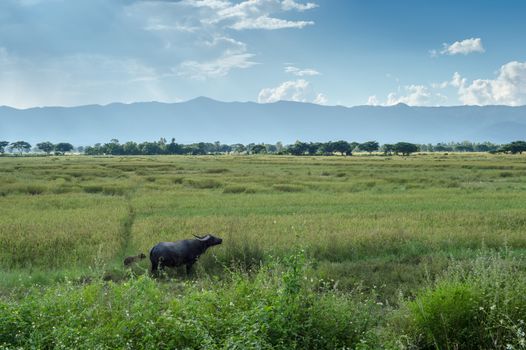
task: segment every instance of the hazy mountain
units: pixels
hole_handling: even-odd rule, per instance
[[[117,103],[104,106],[94,105],[75,107],[49,107],[20,110],[7,107],[0,107],[0,140],[25,140],[33,143],[43,141],[59,142],[64,141],[79,145],[88,145],[116,138],[122,141],[152,141],[164,137],[168,139],[175,137],[178,143],[188,143],[202,141],[220,141],[224,143],[277,142],[291,143],[298,139],[305,141],[322,141],[342,139],[352,141],[377,140],[382,143],[401,141],[424,143],[433,143],[445,141],[489,141],[501,143],[526,138],[526,107],[487,106],[429,107],[411,107],[402,104],[389,107],[371,106],[343,107],[291,102],[280,102],[269,104],[221,102],[202,97],[185,102],[168,104],[155,102],[124,104]]]

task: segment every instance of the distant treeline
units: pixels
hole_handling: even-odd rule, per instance
[[[28,142],[22,141],[11,142],[5,141],[0,141],[0,154],[4,154],[6,150],[11,153],[20,154],[31,152],[35,153],[60,155],[69,152],[74,152],[89,155],[197,155],[220,154],[263,154],[294,155],[298,156],[305,155],[340,155],[349,156],[356,152],[379,153],[386,155],[409,155],[416,152],[480,152],[522,154],[526,149],[526,141],[515,141],[508,144],[495,144],[490,142],[474,143],[469,141],[431,144],[418,144],[403,142],[381,145],[376,141],[370,141],[362,143],[345,141],[313,142],[305,142],[297,141],[293,144],[284,145],[280,142],[273,144],[256,143],[227,145],[219,142],[209,143],[202,142],[190,144],[178,144],[173,138],[170,143],[162,137],[159,141],[138,143],[131,141],[121,144],[116,138],[105,144],[98,143],[92,146],[83,146],[75,147],[69,143],[62,143],[54,144],[50,142],[42,142],[33,147]]]

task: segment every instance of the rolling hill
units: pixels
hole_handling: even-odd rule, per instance
[[[224,143],[277,142],[291,143],[296,140],[309,141],[322,141],[342,139],[352,141],[376,140],[382,143],[402,141],[421,143],[430,143],[467,140],[479,142],[488,141],[503,143],[526,138],[526,107],[488,106],[422,107],[412,107],[402,104],[387,107],[381,106],[359,106],[353,107],[329,106],[283,101],[270,104],[259,104],[251,102],[221,102],[201,97],[186,102],[174,103],[145,102],[128,104],[90,105],[75,107],[45,107],[20,110],[8,107],[0,107],[0,140],[25,140],[31,143],[43,141],[60,142],[70,142],[75,145],[88,145],[116,138],[122,141],[152,141],[164,137],[168,139],[173,137],[180,143],[220,141]]]

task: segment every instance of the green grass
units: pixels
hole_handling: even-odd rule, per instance
[[[230,279],[230,267],[235,266],[243,271],[256,270],[263,264],[289,256],[303,246],[312,264],[304,278],[335,282],[340,297],[356,302],[354,292],[358,287],[384,305],[380,313],[412,315],[416,309],[407,303],[420,299],[427,316],[435,309],[469,306],[469,294],[480,289],[473,279],[454,279],[450,274],[452,266],[477,264],[481,252],[505,251],[520,263],[526,243],[526,156],[451,153],[393,157],[366,156],[339,157],[236,156],[66,157],[0,157],[0,293],[16,310],[17,300],[23,290],[38,285],[52,293],[68,282],[73,290],[102,277],[126,284],[130,273],[122,266],[123,257],[148,251],[157,242],[189,238],[194,234],[214,233],[224,239],[224,243],[206,253],[197,264],[198,281],[213,279],[204,289],[219,293],[215,288]],[[401,327],[414,344],[454,348],[454,342],[443,341],[423,320],[409,322],[406,318]],[[146,259],[133,269],[135,274],[144,275],[150,264]],[[450,305],[435,303],[442,293],[446,299],[453,295]],[[181,291],[182,298],[199,297],[194,289],[189,295]],[[436,278],[445,282],[434,291]],[[173,282],[176,286],[182,275],[177,273]],[[513,272],[520,277],[525,275],[520,269]],[[463,316],[448,323],[454,326]],[[170,301],[180,297],[170,294]]]

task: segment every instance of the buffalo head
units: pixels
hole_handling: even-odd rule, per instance
[[[221,244],[222,243],[222,239],[213,235],[209,234],[208,234],[204,236],[200,236],[194,235],[198,240],[206,244],[207,247],[209,247]]]

